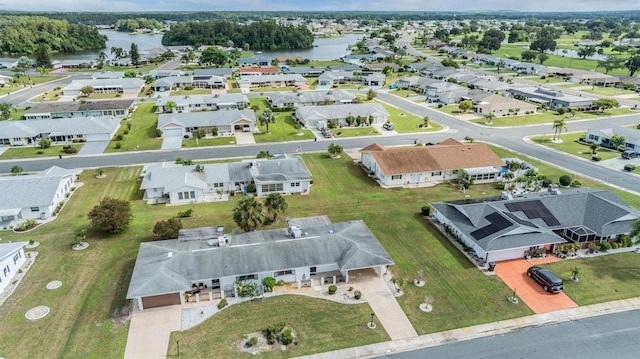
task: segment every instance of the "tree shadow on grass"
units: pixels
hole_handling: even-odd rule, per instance
[[[112,317],[119,317],[127,315],[129,309],[128,305],[128,300],[126,299],[126,295],[135,263],[135,258],[126,260],[126,261],[121,268],[122,268],[116,281],[116,289],[109,307],[109,312]]]

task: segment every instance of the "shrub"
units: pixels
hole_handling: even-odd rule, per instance
[[[36,154],[44,154],[44,151],[40,150],[36,151]]]
[[[566,108],[562,107],[561,107],[557,109],[557,113],[560,115],[562,115],[566,113]]]
[[[193,214],[193,209],[189,208],[190,209],[186,209],[188,210],[178,212],[178,217],[181,218],[191,217]]]
[[[251,183],[248,185],[247,186],[247,191],[250,192],[254,192],[256,191],[256,187],[255,184]]]
[[[128,130],[130,130],[132,126],[132,125],[129,121],[126,125]]]
[[[567,175],[564,175],[560,177],[559,180],[560,185],[567,187],[568,186],[571,184],[571,176]]]
[[[256,337],[251,337],[247,343],[247,344],[248,347],[252,347],[256,345],[258,342],[258,338]]]
[[[636,168],[636,166],[632,164],[627,164],[624,166],[624,170],[627,172],[633,172]]]
[[[124,139],[124,135],[122,134],[118,134],[115,136],[115,140],[118,141],[120,141]]]
[[[193,86],[191,85],[185,85],[184,88],[184,90],[191,91],[189,90],[193,90]]]
[[[582,185],[581,181],[575,180],[574,181],[570,183],[572,184],[569,186],[574,187],[581,187]]]
[[[156,138],[157,137],[161,137],[162,135],[162,130],[160,129],[155,129]]]
[[[128,128],[127,130],[126,128],[123,132],[124,135],[128,134],[129,132]]]
[[[601,157],[597,155],[593,155],[595,156],[592,156],[592,160],[595,161],[600,161],[601,159]]]
[[[116,148],[114,149],[121,149],[122,146],[120,142],[117,142],[114,147]]]
[[[222,309],[227,306],[228,302],[227,302],[226,298],[223,298],[218,304],[218,306],[217,304],[218,309]]]
[[[504,190],[505,188],[505,183],[503,182],[499,182],[496,184],[496,188],[500,190]]]
[[[264,287],[265,287],[265,291],[270,292],[274,291],[273,290],[273,288],[276,284],[276,279],[272,277],[265,277],[262,282]]]
[[[36,220],[32,218],[33,219],[28,219],[16,227],[16,231],[26,231],[35,227],[37,224]]]
[[[74,147],[73,146],[69,146],[68,148],[63,149],[63,153],[64,152],[68,154],[73,154],[78,152],[78,150]]]
[[[430,214],[430,207],[428,206],[425,206],[421,207],[421,214],[424,216],[429,216]]]
[[[292,343],[294,339],[290,328],[288,328],[282,333],[281,340],[282,344],[287,345]]]
[[[328,290],[330,295],[331,295],[335,294],[337,290],[337,286],[333,285],[332,285],[330,286],[329,286]]]
[[[602,241],[599,246],[601,251],[605,252],[610,249],[611,249],[611,243],[607,241]]]
[[[543,178],[542,181],[542,186],[546,188],[549,187],[552,182],[551,180],[547,178]]]
[[[354,297],[357,301],[358,300],[362,297],[362,293],[358,290],[357,289],[354,293]]]

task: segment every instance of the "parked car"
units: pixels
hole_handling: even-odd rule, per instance
[[[623,159],[629,159],[638,158],[639,155],[638,152],[631,150],[625,150],[621,155]]]
[[[391,122],[387,122],[385,123],[384,123],[382,127],[385,129],[390,131],[394,129],[394,127],[392,123]]]
[[[562,279],[558,278],[551,270],[546,269],[536,266],[532,266],[527,270],[527,275],[532,278],[541,285],[546,292],[559,293],[563,291],[563,283]]]

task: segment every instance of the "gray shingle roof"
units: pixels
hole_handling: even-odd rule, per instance
[[[303,237],[295,239],[288,235],[287,229],[277,229],[234,234],[230,236],[230,245],[226,247],[211,246],[204,240],[185,241],[171,240],[141,243],[127,295],[127,299],[191,290],[191,282],[208,278],[221,278],[336,263],[341,270],[352,270],[393,264],[392,260],[373,234],[362,220],[335,223],[331,224],[325,215],[324,220],[318,221],[318,217],[300,218],[290,222],[300,226],[305,234]]]
[[[628,206],[612,192],[587,188],[581,188],[573,190],[565,190],[559,195],[550,195],[546,193],[530,193],[516,199],[466,204],[458,204],[443,202],[433,203],[432,206],[452,223],[456,228],[464,233],[486,251],[498,250],[565,242],[563,238],[555,234],[553,230],[575,227],[586,227],[601,236],[612,236],[624,233],[628,233],[634,220],[640,217],[640,211]],[[527,202],[538,199],[558,221],[557,225],[549,225],[541,218],[528,218],[526,214],[521,211],[510,211],[507,206],[511,203]],[[498,213],[510,222],[510,226],[482,238],[474,238],[471,233],[491,223],[486,217],[493,213]],[[517,218],[524,223],[525,221],[533,223],[533,227],[519,223],[513,217]]]
[[[279,92],[273,93],[268,96],[272,104],[286,104],[290,103],[294,104],[298,104],[321,103],[326,100],[329,100],[334,103],[346,102],[350,103],[356,96],[344,90],[323,90],[321,91],[313,91],[289,92]]]
[[[0,121],[0,138],[6,138],[35,137],[41,134],[60,135],[58,136],[84,134],[82,135],[97,134],[109,134],[119,127],[121,119],[113,117],[108,117],[75,118],[48,119],[38,120],[14,121]]]
[[[25,111],[25,114],[42,113],[69,112],[77,112],[99,110],[106,110],[127,109],[131,107],[135,100],[133,99],[124,99],[122,100],[104,100],[84,102],[79,101],[67,102],[41,103],[35,103],[32,107]]]
[[[30,242],[22,241],[21,242],[17,242],[5,243],[0,244],[0,261],[16,252],[21,248],[28,244]]]
[[[188,127],[228,126],[240,120],[245,120],[255,124],[256,120],[254,110],[228,110],[226,111],[212,111],[202,112],[180,113],[159,114],[158,123],[157,127],[161,128],[172,123],[182,125]]]
[[[73,171],[54,166],[35,175],[11,176],[0,176],[0,199],[0,210],[10,210],[21,209],[27,207],[51,206],[55,195],[63,176],[73,175]]]
[[[240,93],[233,93],[231,94],[201,95],[175,96],[161,97],[156,102],[156,106],[164,106],[169,101],[173,101],[179,106],[187,106],[191,104],[196,105],[194,104],[209,105],[207,104],[216,105],[239,104],[249,104],[248,96]]]
[[[351,104],[337,105],[315,106],[306,106],[297,108],[296,113],[296,117],[301,120],[304,121],[308,119],[343,119],[349,116],[357,117],[358,116],[367,117],[371,115],[378,114],[389,115],[385,108],[380,104]]]

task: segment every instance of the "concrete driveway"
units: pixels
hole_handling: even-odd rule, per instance
[[[100,154],[104,153],[104,152],[108,145],[110,141],[93,141],[89,142],[86,142],[78,153],[78,155],[93,155]]]
[[[128,335],[124,358],[127,359],[151,359],[166,358],[169,342],[170,332],[181,330],[182,306],[178,305],[173,306],[151,309],[140,311],[135,308],[132,316]]]
[[[256,143],[252,132],[244,132],[240,130],[236,130],[235,133],[236,144],[240,145],[245,144],[254,144]]]
[[[163,137],[163,142],[161,148],[161,149],[165,150],[180,149],[182,144],[182,136],[166,136],[168,137]]]
[[[531,260],[520,259],[498,262],[495,269],[496,274],[512,289],[516,289],[516,295],[537,314],[577,307],[579,306],[564,293],[553,294],[545,292],[542,286],[532,279],[527,276],[527,269],[532,266],[559,261],[557,257],[550,256],[546,258]]]

